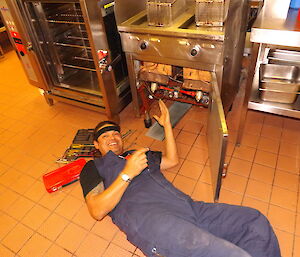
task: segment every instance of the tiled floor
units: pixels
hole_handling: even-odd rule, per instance
[[[14,256],[53,257],[75,256],[90,257],[94,256],[113,257],[130,257],[144,256],[138,249],[127,241],[125,235],[107,218],[100,222],[94,221],[88,214],[78,183],[66,187],[61,191],[51,194],[46,193],[41,179],[42,175],[58,167],[55,162],[69,145],[78,129],[94,127],[104,116],[98,113],[61,103],[49,107],[36,88],[28,84],[20,64],[14,52],[10,52],[0,62],[0,221],[0,257]],[[222,202],[255,207],[266,215],[275,229],[280,242],[283,257],[300,257],[300,209],[299,186],[300,148],[300,121],[282,117],[251,111],[248,116],[244,138],[241,147],[234,147],[235,132],[231,128],[227,156],[229,164],[228,175],[224,180],[220,198]],[[181,160],[180,165],[164,173],[176,186],[196,199],[208,201],[212,200],[208,159],[205,137],[205,118],[208,112],[204,109],[192,108],[189,112],[179,123],[174,130]],[[133,118],[131,105],[121,113],[121,123],[124,130],[132,129],[134,133],[126,139],[126,147],[147,146],[154,150],[163,148],[163,144],[146,137],[142,120]]]

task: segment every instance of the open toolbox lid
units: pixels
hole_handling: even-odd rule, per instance
[[[44,175],[43,176],[43,180],[46,190],[50,193],[54,192],[61,188],[70,184],[78,180],[82,169],[86,163],[86,160],[82,158],[63,166]]]

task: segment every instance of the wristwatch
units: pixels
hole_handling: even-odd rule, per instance
[[[121,177],[122,180],[129,183],[132,181],[128,175],[126,174],[122,174]]]

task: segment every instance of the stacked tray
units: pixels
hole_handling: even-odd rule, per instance
[[[273,64],[261,64],[260,69],[260,95],[261,99],[265,101],[269,101],[281,103],[291,103],[295,102],[298,92],[300,88],[299,79],[299,67],[291,65],[291,66],[287,65]]]

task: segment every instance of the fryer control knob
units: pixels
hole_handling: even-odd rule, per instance
[[[196,56],[200,51],[200,46],[196,45],[198,46],[194,46],[190,53],[192,57],[193,55],[193,57]]]
[[[140,48],[141,50],[145,50],[148,46],[148,42],[145,41],[140,44]]]

